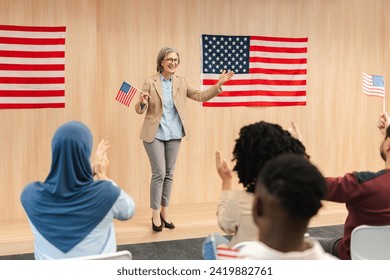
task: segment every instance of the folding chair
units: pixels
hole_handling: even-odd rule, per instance
[[[352,260],[390,260],[390,225],[378,226],[361,225],[357,227],[352,231],[351,238],[351,243],[350,247]]]
[[[82,257],[70,258],[64,260],[73,260],[77,259],[86,260],[132,260],[132,255],[129,251],[125,250],[121,250],[123,251],[119,251],[112,253],[108,253],[96,255],[84,256]]]

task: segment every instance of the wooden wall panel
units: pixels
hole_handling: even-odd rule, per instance
[[[110,176],[134,197],[139,207],[148,207],[150,170],[148,159],[138,136],[143,117],[136,114],[132,103],[128,109],[114,100],[123,79],[141,88],[144,79],[155,72],[156,54],[162,46],[173,46],[181,52],[181,62],[178,73],[186,76],[190,84],[200,87],[200,34],[262,35],[309,38],[307,92],[307,107],[203,108],[199,103],[188,101],[189,136],[183,141],[179,155],[175,176],[172,204],[180,204],[216,201],[220,192],[220,182],[214,167],[214,152],[219,149],[229,161],[240,127],[261,120],[278,123],[287,128],[293,119],[300,126],[309,153],[326,175],[339,175],[352,170],[378,170],[384,165],[377,153],[381,137],[376,127],[377,119],[382,110],[382,99],[365,96],[361,91],[362,71],[388,76],[389,24],[389,2],[385,0],[218,0],[148,0],[0,0],[0,24],[66,26],[66,109],[0,110],[0,153],[2,160],[0,167],[0,220],[25,218],[19,199],[20,193],[25,185],[34,180],[45,180],[51,161],[50,147],[51,137],[58,126],[71,119],[85,122],[92,130],[96,144],[103,137],[112,143]]]

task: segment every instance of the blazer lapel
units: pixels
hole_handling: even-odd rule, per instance
[[[155,76],[154,74],[153,81],[153,85],[155,89],[161,100],[163,100],[162,87],[160,75],[158,72]]]
[[[173,75],[172,78],[172,89],[173,99],[176,100],[176,95],[178,94],[179,90],[178,86],[178,82],[177,82],[178,80],[176,75]]]

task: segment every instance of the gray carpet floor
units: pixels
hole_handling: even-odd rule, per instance
[[[177,240],[146,243],[136,244],[118,245],[118,250],[127,250],[131,252],[134,260],[202,260],[202,244],[205,238],[193,238],[191,239]],[[308,231],[311,237],[321,237],[325,238],[340,237],[343,235],[343,225],[337,225],[333,226],[317,227],[309,228]],[[34,256],[31,252],[30,254],[22,254],[6,256],[0,256],[0,260],[34,260]]]

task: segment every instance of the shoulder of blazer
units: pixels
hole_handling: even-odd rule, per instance
[[[149,83],[153,83],[159,79],[160,77],[160,73],[155,73],[157,74],[154,74],[150,76],[145,79],[145,82]]]
[[[156,73],[148,77],[145,81],[149,86],[149,87],[151,86],[155,86],[157,82],[158,84],[160,80],[160,74],[158,73]]]
[[[181,85],[185,84],[186,86],[187,82],[184,76],[180,76],[175,74],[176,75],[173,75],[172,79],[173,83],[178,84],[176,85]]]

